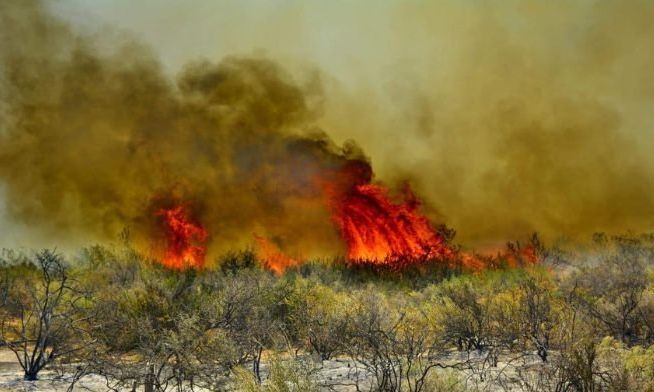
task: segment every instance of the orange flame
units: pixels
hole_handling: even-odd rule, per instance
[[[472,271],[480,271],[487,268],[492,264],[488,262],[493,258],[485,257],[480,255],[468,253],[460,253],[458,261],[460,262],[460,266],[465,270]]]
[[[170,208],[162,208],[158,210],[155,215],[162,218],[162,223],[166,238],[166,250],[163,257],[160,262],[168,268],[176,270],[184,270],[190,268],[200,269],[204,266],[206,253],[206,248],[205,243],[209,233],[199,224],[192,221],[185,207],[181,205]]]
[[[277,275],[282,275],[288,268],[299,265],[300,262],[283,253],[276,245],[264,237],[254,235],[257,246],[257,252],[265,267],[272,271]]]
[[[398,266],[437,259],[442,260],[454,257],[454,252],[432,226],[427,218],[419,213],[420,202],[407,185],[403,201],[397,202],[392,201],[386,188],[381,185],[371,183],[372,172],[368,162],[356,161],[345,167],[335,182],[326,182],[324,186],[332,213],[332,217],[347,246],[347,256],[350,261],[356,263],[360,262]]]
[[[537,250],[534,246],[528,245],[524,247],[517,247],[510,246],[505,256],[506,261],[508,266],[512,268],[524,267],[525,266],[537,264],[539,263],[539,256]]]

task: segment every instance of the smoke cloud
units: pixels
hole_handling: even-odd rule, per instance
[[[654,53],[649,49],[654,5],[647,1],[579,2],[415,2],[345,7],[323,3],[290,3],[273,11],[269,22],[260,19],[246,32],[217,23],[209,36],[220,42],[222,61],[159,59],[154,50],[129,37],[108,45],[68,26],[35,0],[0,4],[0,181],[4,182],[5,212],[11,221],[42,230],[49,239],[113,238],[126,226],[147,235],[155,206],[185,199],[208,227],[215,249],[251,243],[253,234],[269,237],[289,252],[332,252],[341,245],[313,178],[350,160],[372,160],[378,177],[393,184],[408,180],[430,208],[430,216],[457,229],[459,239],[471,245],[508,240],[536,230],[551,238],[602,231],[651,230],[654,213],[654,165],[651,157],[654,91]],[[200,7],[203,14],[254,15],[249,6],[209,2]],[[266,48],[267,56],[235,55],[258,47]],[[128,19],[152,13],[151,9],[136,7]],[[175,30],[161,27],[163,40]],[[161,11],[181,15],[172,5]],[[155,47],[166,52],[166,43],[154,42]]]
[[[6,184],[6,208],[12,219],[32,225],[46,227],[52,237],[67,240],[79,235],[94,238],[115,238],[124,226],[134,228],[139,242],[147,242],[157,232],[151,228],[158,209],[181,202],[208,229],[214,248],[237,247],[253,241],[253,234],[269,236],[289,249],[310,242],[309,252],[320,251],[323,244],[337,250],[340,245],[315,179],[352,159],[366,160],[354,144],[339,147],[312,124],[317,112],[312,98],[321,92],[300,86],[276,64],[266,59],[230,57],[216,63],[198,62],[186,65],[173,82],[162,73],[159,63],[146,48],[132,43],[111,54],[102,53],[89,39],[78,35],[43,11],[37,2],[2,5],[3,38],[22,37],[2,53],[5,92],[3,103],[6,112],[0,144],[0,177]]]
[[[427,199],[458,232],[458,238],[469,244],[494,243],[535,230],[550,238],[586,236],[595,231],[652,230],[654,174],[651,150],[653,146],[654,52],[646,49],[654,28],[649,21],[654,17],[654,3],[642,1],[611,2],[567,1],[447,2],[411,2],[396,6],[388,15],[391,32],[387,50],[399,53],[378,75],[377,88],[371,82],[361,89],[354,88],[330,102],[327,128],[334,134],[364,141],[377,171],[385,180],[409,178],[419,194]]]

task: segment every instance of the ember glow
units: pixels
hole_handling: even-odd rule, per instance
[[[339,181],[325,185],[334,222],[347,246],[347,258],[354,263],[388,264],[394,266],[410,265],[428,260],[448,260],[455,254],[435,230],[427,218],[419,212],[420,201],[407,185],[404,190],[403,200],[394,201],[389,194],[389,190],[382,185],[371,183],[372,171],[369,164],[365,162],[354,162],[339,173]]]
[[[166,248],[163,256],[159,261],[168,268],[178,270],[184,270],[190,268],[199,269],[204,266],[206,253],[206,242],[208,235],[207,231],[199,224],[191,219],[187,210],[184,206],[180,205],[170,208],[162,208],[156,211],[156,215],[161,221],[162,229],[164,230],[166,242]]]

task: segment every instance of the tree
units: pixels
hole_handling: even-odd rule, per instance
[[[426,310],[410,299],[400,297],[391,302],[382,295],[372,290],[364,290],[356,295],[356,302],[349,317],[348,333],[350,334],[346,351],[357,367],[361,365],[362,369],[355,368],[358,389],[366,384],[370,390],[393,392],[405,391],[418,392],[431,390],[433,369],[459,368],[465,365],[466,361],[444,363],[440,360],[445,352],[445,342],[439,329],[428,315]]]
[[[643,341],[647,336],[651,322],[643,317],[647,313],[643,307],[648,288],[647,267],[654,259],[654,250],[635,237],[627,236],[607,238],[596,234],[595,239],[597,246],[580,264],[576,272],[567,281],[570,303],[577,309],[600,324],[606,333],[615,337],[627,344],[634,344]]]
[[[270,364],[270,370],[268,378],[263,382],[258,381],[253,373],[243,368],[236,368],[234,372],[235,376],[234,385],[236,391],[248,392],[318,392],[320,389],[318,385],[311,377],[311,369],[301,362],[293,359],[288,361],[284,361],[277,358],[273,358]]]
[[[519,303],[518,307],[519,313],[518,327],[520,332],[528,342],[529,342],[537,349],[537,354],[543,362],[547,361],[552,340],[553,331],[556,324],[556,319],[557,315],[554,294],[556,289],[545,277],[540,271],[534,271],[524,275],[518,282],[518,287],[520,291]]]
[[[327,286],[300,278],[295,281],[294,289],[288,299],[289,311],[288,320],[293,334],[311,350],[318,354],[322,360],[328,360],[337,354],[341,353],[346,344],[347,320],[347,314],[350,304],[346,295],[339,293]]]
[[[490,302],[485,298],[485,294],[482,290],[483,282],[479,280],[473,281],[467,278],[460,278],[445,282],[439,287],[438,296],[442,306],[441,317],[439,322],[443,327],[445,337],[457,346],[459,350],[465,351],[476,350],[480,353],[492,345],[491,339]]]
[[[87,326],[87,314],[81,311],[84,300],[89,298],[75,284],[69,273],[69,269],[60,255],[50,250],[43,250],[35,255],[35,259],[29,267],[19,266],[13,267],[25,269],[22,274],[17,274],[8,287],[7,298],[4,309],[1,332],[3,342],[16,356],[20,365],[24,371],[24,378],[31,381],[37,379],[40,371],[57,360],[72,357],[89,346]]]
[[[191,390],[196,386],[219,389],[232,365],[238,361],[236,349],[222,327],[224,323],[224,314],[220,304],[220,293],[208,293],[197,284],[195,272],[190,271],[178,274],[155,268],[151,270],[143,270],[132,286],[102,293],[98,302],[98,313],[103,315],[95,325],[93,332],[103,347],[85,360],[92,364],[89,371],[104,376],[113,389],[137,388],[142,385],[146,392],[174,390],[180,391]]]

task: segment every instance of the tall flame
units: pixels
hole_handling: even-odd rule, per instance
[[[405,188],[403,201],[392,201],[387,189],[381,185],[371,183],[372,172],[368,162],[357,161],[345,167],[339,174],[337,182],[328,182],[324,185],[332,213],[332,217],[347,246],[347,258],[354,263],[360,262],[396,265],[410,264],[426,260],[451,258],[454,253],[432,226],[427,218],[417,210],[421,203],[408,186]]]
[[[156,216],[160,217],[166,237],[166,248],[163,257],[160,261],[166,267],[177,270],[182,270],[190,268],[200,269],[204,266],[206,253],[206,242],[208,235],[207,231],[199,224],[191,219],[187,210],[183,205],[178,205],[171,208],[162,208],[156,211]]]

